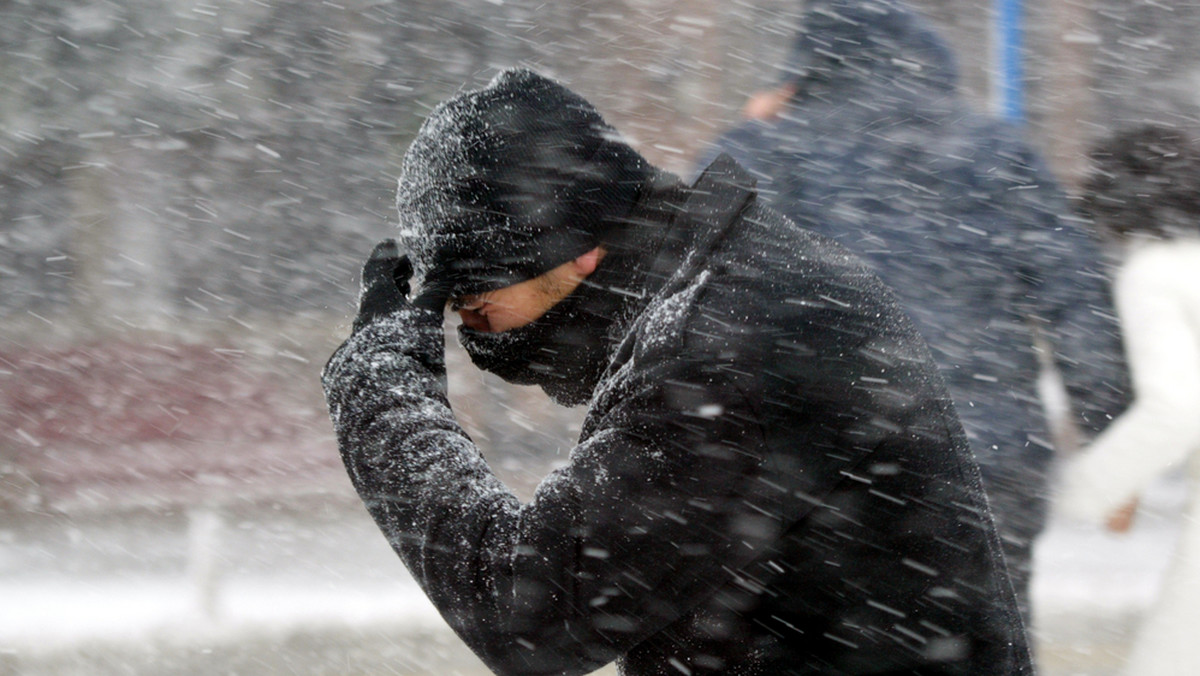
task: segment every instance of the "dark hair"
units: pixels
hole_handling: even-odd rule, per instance
[[[1101,235],[1120,240],[1137,233],[1167,238],[1183,233],[1200,233],[1200,145],[1194,132],[1178,127],[1156,124],[1150,124],[1119,131],[1094,147],[1090,154],[1092,167],[1084,183],[1083,206],[1086,213],[1094,219]]]

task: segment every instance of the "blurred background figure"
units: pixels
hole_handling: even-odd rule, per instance
[[[1046,523],[1046,478],[1055,454],[1038,381],[1047,366],[1063,379],[1070,402],[1064,429],[1096,433],[1121,409],[1124,373],[1116,328],[1110,325],[1109,299],[1097,246],[1069,212],[1052,176],[1014,130],[1004,123],[973,113],[957,92],[956,66],[948,47],[908,7],[891,0],[810,0],[777,88],[751,97],[742,112],[748,118],[719,138],[709,153],[728,152],[759,178],[763,196],[797,223],[835,239],[866,259],[897,293],[927,339],[942,370],[982,469],[1014,580],[1027,620],[1032,542]],[[1059,443],[1069,443],[1069,434],[1057,434]]]
[[[1123,673],[1133,676],[1182,676],[1200,673],[1200,651],[1194,647],[1195,631],[1200,625],[1200,513],[1193,485],[1200,474],[1200,145],[1195,132],[1163,126],[1145,126],[1113,135],[1093,151],[1094,172],[1085,186],[1084,203],[1102,233],[1121,245],[1125,256],[1114,285],[1116,305],[1133,380],[1134,398],[1131,406],[1066,471],[1060,505],[1065,513],[1094,520],[1105,519],[1110,530],[1128,530],[1139,496],[1154,479],[1181,467],[1187,472],[1189,492],[1182,534],[1158,599],[1145,618]]]

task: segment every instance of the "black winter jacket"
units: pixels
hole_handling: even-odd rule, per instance
[[[548,476],[524,505],[497,479],[455,419],[434,376],[395,351],[395,327],[381,321],[357,332],[326,368],[325,385],[341,450],[354,485],[386,536],[453,629],[499,674],[583,674],[617,659],[623,674],[902,674],[982,676],[1030,673],[1028,650],[975,462],[927,348],[884,285],[843,248],[792,223],[759,203],[748,176],[728,158],[720,158],[686,194],[686,201],[659,210],[679,214],[662,228],[659,250],[646,252],[644,291],[625,320],[568,465]]]

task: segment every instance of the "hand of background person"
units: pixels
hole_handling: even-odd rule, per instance
[[[1131,529],[1140,502],[1139,498],[1136,497],[1131,499],[1123,505],[1110,513],[1106,519],[1105,525],[1108,530],[1115,533],[1126,533]]]
[[[744,105],[742,111],[742,116],[749,119],[762,120],[769,120],[778,116],[795,93],[795,87],[785,85],[774,89],[759,92],[751,96]]]

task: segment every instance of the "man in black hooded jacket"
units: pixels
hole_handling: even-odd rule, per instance
[[[501,674],[584,674],[617,659],[623,674],[857,674],[990,675],[1031,673],[1027,644],[974,460],[928,350],[887,289],[848,252],[760,205],[748,174],[726,157],[718,158],[692,187],[648,164],[578,95],[529,71],[513,70],[436,108],[406,154],[398,197],[405,257],[391,240],[378,246],[364,267],[360,310],[351,336],[330,360],[322,377],[343,460],[371,515],[447,622],[490,668]],[[460,340],[476,364],[513,382],[540,385],[562,404],[588,403],[588,415],[568,465],[548,476],[524,505],[498,480],[455,419],[445,397],[441,311],[447,300],[463,314]]]

